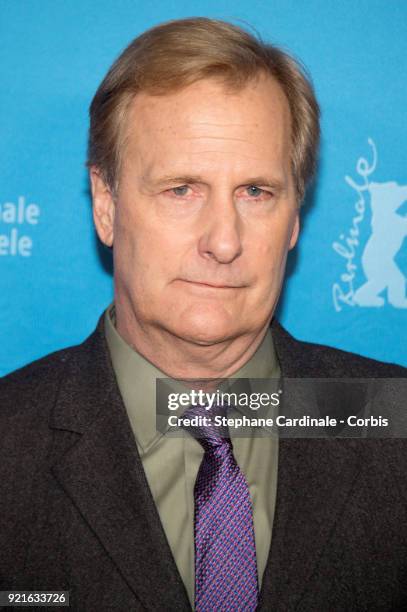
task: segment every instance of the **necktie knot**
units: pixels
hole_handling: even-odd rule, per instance
[[[227,417],[227,407],[222,405],[215,405],[209,408],[204,405],[192,405],[184,413],[182,417],[182,427],[192,435],[203,447],[207,451],[211,451],[228,450],[232,448],[227,424],[225,420]]]

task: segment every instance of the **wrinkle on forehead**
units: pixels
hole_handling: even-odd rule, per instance
[[[176,134],[179,138],[188,138],[193,139],[206,138],[210,139],[225,138],[244,141],[246,139],[236,135],[242,132],[251,133],[256,133],[259,129],[259,124],[254,122],[241,122],[237,123],[225,121],[227,122],[200,121],[195,118],[186,118],[183,122],[179,116],[174,122],[171,117],[167,124],[156,127],[154,131],[161,133],[168,132],[172,134]]]
[[[248,125],[247,124],[239,122],[240,123],[225,122],[219,123],[203,121],[195,121],[194,123],[197,125],[201,125],[205,127],[245,127]],[[257,127],[258,123],[252,123],[254,124],[252,125]]]
[[[186,136],[181,139],[186,140],[200,140],[203,138],[206,140],[218,140],[222,141],[227,140],[242,142],[247,142],[247,139],[243,138],[234,137],[228,136],[215,136],[207,135],[207,134],[203,136],[197,135],[192,135]]]

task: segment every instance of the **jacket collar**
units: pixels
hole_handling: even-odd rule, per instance
[[[327,544],[329,536],[346,504],[360,469],[358,440],[332,438],[328,439],[280,439],[279,444],[279,460],[276,504],[271,548],[262,583],[259,611],[274,609],[296,609],[306,589],[308,581],[315,570],[322,551]],[[335,373],[330,366],[314,356],[311,360],[308,345],[295,339],[274,319],[272,325],[273,337],[282,372],[283,378],[332,377]]]

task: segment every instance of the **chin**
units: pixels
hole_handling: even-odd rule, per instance
[[[233,316],[222,308],[217,308],[199,307],[190,309],[181,313],[181,316],[172,330],[175,335],[187,341],[205,346],[221,342],[240,334],[241,330],[236,327],[236,323],[239,319],[238,312]]]

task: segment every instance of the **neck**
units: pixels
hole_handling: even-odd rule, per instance
[[[164,329],[153,326],[140,326],[135,317],[126,316],[126,312],[121,307],[120,302],[116,302],[116,328],[121,337],[135,350],[148,360],[157,368],[169,377],[182,380],[183,379],[220,379],[230,377],[249,361],[261,343],[266,333],[271,320],[271,316],[260,329],[253,332],[205,345],[181,338]]]

